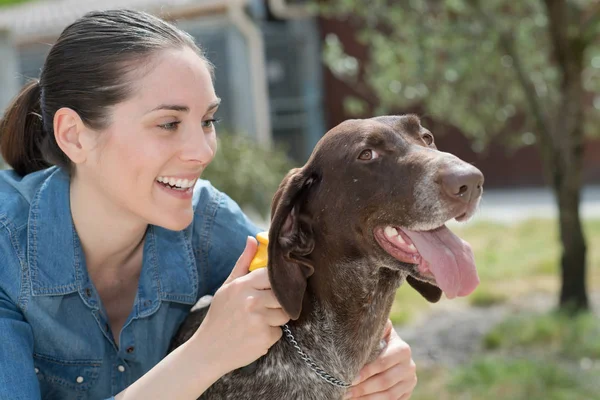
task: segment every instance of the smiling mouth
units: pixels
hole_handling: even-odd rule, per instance
[[[470,245],[455,235],[444,225],[428,231],[413,231],[399,227],[389,225],[375,228],[374,236],[380,247],[388,254],[398,261],[416,266],[418,274],[413,277],[438,286],[449,298],[468,295],[477,287],[479,280],[475,267],[473,254]]]
[[[189,179],[173,178],[159,176],[156,180],[157,182],[165,187],[176,190],[185,191],[193,188],[196,182],[197,182],[197,178],[193,179]]]

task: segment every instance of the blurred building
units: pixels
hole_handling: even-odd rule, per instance
[[[0,110],[4,109],[10,99],[27,79],[37,77],[51,45],[66,26],[89,11],[101,9],[124,8],[143,10],[173,22],[193,35],[216,67],[215,90],[223,100],[218,116],[224,121],[219,129],[251,135],[267,145],[276,142],[287,146],[292,157],[303,163],[325,130],[322,108],[322,67],[320,61],[320,46],[317,21],[304,12],[294,1],[276,0],[125,0],[38,0],[0,8],[0,94]]]

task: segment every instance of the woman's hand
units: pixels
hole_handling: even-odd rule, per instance
[[[376,400],[383,399],[408,400],[411,396],[417,381],[415,364],[411,357],[410,347],[399,337],[393,328],[392,323],[388,320],[385,329],[383,338],[388,345],[375,361],[363,367],[352,388],[348,390],[345,399],[354,398],[364,400]]]
[[[209,352],[208,356],[214,361],[215,365],[223,374],[249,364],[267,353],[268,349],[281,338],[282,332],[280,326],[289,321],[289,317],[283,310],[272,292],[266,268],[258,269],[248,273],[249,265],[257,250],[257,241],[253,238],[249,237],[244,251],[238,260],[230,275],[221,288],[215,293],[205,319],[200,327],[191,339],[203,343],[202,349]]]

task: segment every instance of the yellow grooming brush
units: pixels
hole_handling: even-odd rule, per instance
[[[258,242],[258,248],[256,253],[253,259],[250,264],[249,271],[253,271],[253,270],[266,267],[268,263],[268,251],[267,253],[269,239],[268,238],[268,232],[259,232],[256,237]]]

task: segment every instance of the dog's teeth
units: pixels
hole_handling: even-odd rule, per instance
[[[402,234],[397,233],[397,237],[396,235],[395,240],[400,244],[406,244],[406,243],[402,236],[400,235]]]
[[[416,246],[415,248],[414,244],[410,244],[410,246],[408,246],[409,249],[413,251],[417,251]]]
[[[387,226],[384,231],[384,232],[387,237],[392,239],[397,237],[398,235],[398,233],[396,229],[390,226]]]

